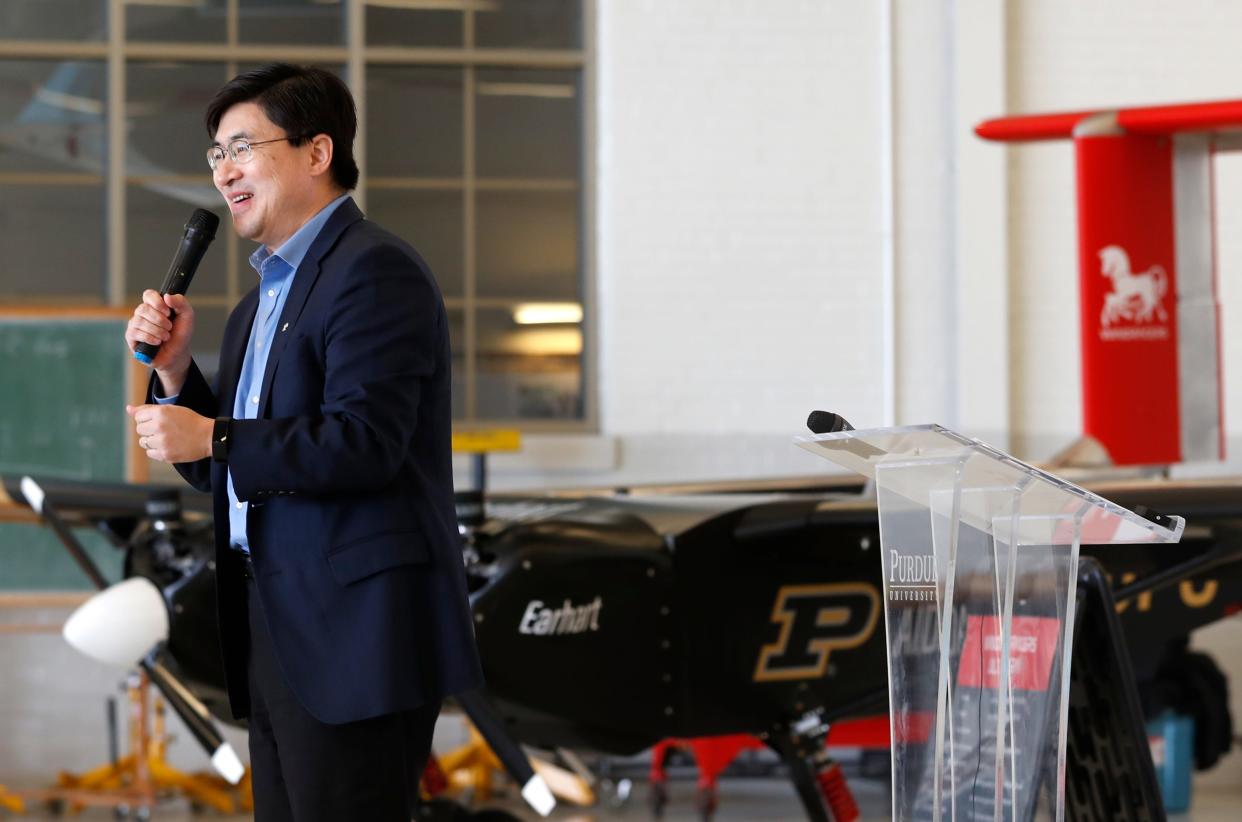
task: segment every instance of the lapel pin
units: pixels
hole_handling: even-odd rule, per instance
[[[282,327],[281,330],[283,332],[287,331],[289,324],[287,321]]]

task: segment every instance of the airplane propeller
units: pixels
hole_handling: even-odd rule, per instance
[[[19,489],[26,502],[49,526],[87,576],[100,590],[71,615],[63,630],[66,642],[87,656],[107,664],[128,668],[136,664],[142,669],[207,753],[215,770],[231,784],[239,784],[244,774],[244,767],[234,748],[224,738],[205,705],[171,672],[158,661],[169,634],[169,616],[164,596],[156,585],[142,577],[133,577],[109,586],[96,565],[35,480],[27,476],[22,478]]]

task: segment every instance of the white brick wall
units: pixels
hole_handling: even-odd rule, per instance
[[[878,418],[881,400],[875,369],[880,354],[878,153],[876,147],[878,101],[875,4],[698,0],[694,2],[604,2],[599,11],[599,303],[601,335],[600,391],[603,429],[613,435],[795,431],[813,406],[833,407],[863,421]]]
[[[953,56],[951,49],[926,47],[926,43],[944,44],[952,42],[952,24],[947,3],[907,2],[898,4],[893,22],[895,151],[894,164],[896,299],[895,334],[897,378],[901,389],[896,398],[896,423],[954,422],[954,395],[946,389],[956,365],[954,322],[957,311],[954,292],[946,286],[952,282],[956,248],[954,229],[954,146],[957,138],[951,126],[955,91]]]
[[[786,443],[810,407],[833,408],[864,425],[901,422],[941,421],[1038,459],[1073,440],[1081,427],[1072,149],[1068,143],[1005,147],[976,140],[969,127],[985,117],[1008,112],[1228,97],[1242,72],[1242,54],[1234,46],[1242,5],[1203,1],[1172,5],[1152,0],[996,4],[987,0],[847,2],[732,0],[599,0],[596,185],[599,435],[561,459],[497,460],[496,484],[529,486],[687,479],[805,471],[807,464]],[[1242,332],[1228,322],[1229,304],[1242,301],[1242,288],[1230,288],[1231,272],[1242,268],[1242,159],[1224,157],[1217,168],[1228,428],[1242,432],[1242,380],[1229,377],[1229,364],[1242,356]],[[891,236],[886,233],[886,169],[893,175]],[[885,293],[885,253],[892,253],[894,292]],[[885,95],[891,91],[891,150],[886,144]],[[881,326],[887,308],[895,313],[891,336]],[[896,372],[890,385],[884,373],[890,352]],[[891,40],[883,17],[892,5]]]
[[[594,484],[803,473],[821,468],[788,442],[813,407],[830,407],[865,425],[884,422],[881,198],[879,4],[825,3],[818,0],[683,0],[668,2],[603,0],[597,5],[597,256],[598,386],[602,448],[588,443],[567,450],[577,456],[550,460],[537,437],[529,441],[542,457],[494,460],[496,486]]]
[[[537,437],[529,442],[542,455],[494,460],[496,486],[597,484],[735,477],[828,470],[788,444],[811,408],[839,410],[858,425],[938,421],[1005,444],[1008,400],[1007,333],[997,307],[1005,303],[1003,150],[977,145],[968,123],[995,112],[1003,99],[1002,16],[994,4],[972,0],[894,0],[889,23],[885,3],[738,0],[600,1],[596,29],[598,57],[596,192],[598,379],[602,448],[588,444],[551,459]],[[958,164],[974,156],[971,175],[959,175]],[[888,291],[885,264],[891,254],[893,292]],[[978,212],[963,223],[961,202]],[[891,309],[896,330],[883,326]]]

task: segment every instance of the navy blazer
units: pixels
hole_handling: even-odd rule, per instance
[[[257,419],[233,421],[228,461],[238,499],[249,502],[247,530],[259,594],[282,671],[302,705],[321,722],[342,723],[412,708],[482,684],[467,595],[452,490],[449,338],[444,302],[425,262],[413,248],[366,219],[351,199],[341,203],[312,243],[293,280],[266,363]],[[246,594],[236,552],[230,548],[226,465],[207,459],[175,466],[187,482],[214,495],[219,618],[229,697],[236,718],[248,716]],[[243,357],[258,302],[257,286],[232,311],[224,331],[217,382],[213,390],[193,363],[176,402],[206,416],[231,416]]]

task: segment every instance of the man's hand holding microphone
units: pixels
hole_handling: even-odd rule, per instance
[[[176,397],[182,389],[191,363],[191,343],[194,327],[194,310],[184,294],[205,250],[214,237],[220,219],[210,212],[197,208],[186,225],[180,245],[160,290],[147,289],[126,326],[125,340],[135,357],[155,370],[163,397]],[[125,407],[135,424],[139,442],[149,458],[169,463],[193,462],[210,456],[214,420],[177,405],[147,404]]]

